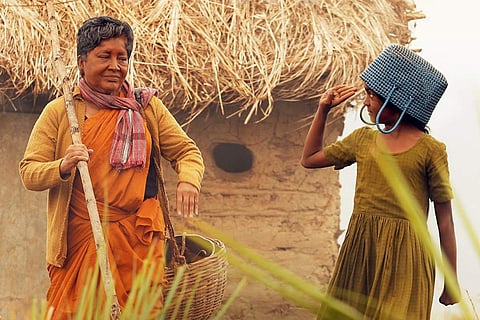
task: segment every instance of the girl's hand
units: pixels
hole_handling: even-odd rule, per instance
[[[198,206],[199,192],[197,188],[191,184],[185,182],[181,182],[177,184],[176,197],[176,209],[177,213],[185,218],[192,217],[198,215]]]
[[[319,110],[324,111],[322,112],[329,113],[330,109],[342,103],[356,93],[358,89],[356,87],[347,85],[341,85],[330,88],[326,91],[321,97],[319,101]]]

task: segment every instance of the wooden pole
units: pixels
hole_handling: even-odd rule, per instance
[[[120,318],[120,308],[115,290],[113,279],[111,272],[106,249],[106,243],[103,232],[90,177],[87,162],[81,160],[77,165],[81,178],[85,195],[88,212],[93,232],[100,269],[103,282],[108,301],[108,297],[112,298],[111,312],[110,314],[112,319],[116,320]],[[70,86],[70,82],[66,74],[65,66],[60,53],[60,49],[57,24],[54,7],[52,1],[47,1],[46,4],[51,36],[54,64],[57,72],[62,83],[62,87],[72,138],[74,144],[81,144],[80,130],[79,127]]]

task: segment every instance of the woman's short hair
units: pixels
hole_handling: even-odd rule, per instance
[[[125,35],[127,39],[127,54],[129,59],[133,48],[133,40],[134,42],[133,30],[129,24],[108,16],[98,16],[100,17],[95,17],[85,20],[77,33],[77,57],[80,56],[85,59],[88,53],[99,45],[104,40]]]

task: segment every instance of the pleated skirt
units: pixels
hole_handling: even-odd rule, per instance
[[[385,215],[354,214],[350,220],[345,239],[342,245],[331,280],[328,287],[328,294],[352,307],[362,314],[364,319],[396,319],[429,320],[434,291],[435,271],[434,261],[419,238],[409,220]],[[341,319],[346,317],[324,306],[318,315],[318,319]]]

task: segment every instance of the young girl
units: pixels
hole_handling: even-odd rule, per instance
[[[356,130],[344,139],[323,148],[323,141],[326,118],[330,110],[355,94],[358,88],[346,85],[339,85],[328,90],[320,99],[318,108],[306,138],[301,163],[306,168],[320,168],[332,166],[337,170],[357,162],[357,177],[353,212],[328,290],[330,295],[350,305],[364,315],[366,319],[429,319],[433,297],[435,272],[434,261],[417,234],[409,219],[409,214],[419,214],[426,222],[430,200],[433,202],[442,248],[451,267],[456,275],[456,244],[451,205],[453,194],[450,184],[446,149],[445,145],[429,135],[426,126],[432,112],[446,88],[447,83],[443,75],[420,56],[400,45],[390,45],[378,56],[360,76],[365,83],[366,96],[364,106],[377,130],[367,126]],[[392,186],[382,172],[379,163],[386,157],[392,157],[406,180],[408,189],[422,211],[406,213],[394,189],[401,186]],[[446,306],[457,302],[445,287],[439,301]],[[325,307],[319,314],[319,319],[340,319],[339,315]]]

